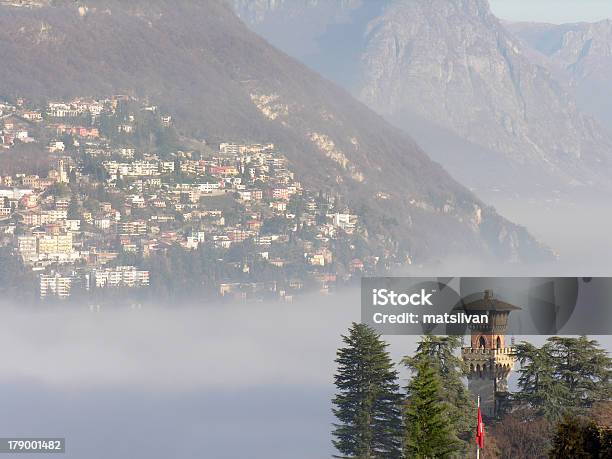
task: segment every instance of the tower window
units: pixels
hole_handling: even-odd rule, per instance
[[[485,348],[486,346],[486,341],[484,337],[482,335],[479,339],[479,348]]]
[[[498,336],[496,341],[496,345],[497,349],[501,349],[501,338]]]

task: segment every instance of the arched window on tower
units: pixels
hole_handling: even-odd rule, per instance
[[[479,348],[485,348],[486,346],[486,341],[484,337],[482,335],[479,339]]]
[[[501,349],[501,338],[498,336],[496,340],[496,345],[497,349]]]

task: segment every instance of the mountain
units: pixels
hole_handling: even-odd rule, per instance
[[[314,70],[351,91],[356,90],[359,82],[361,53],[366,44],[364,33],[369,22],[380,15],[390,0],[365,1],[361,0],[230,0],[238,16],[253,30],[274,45]]]
[[[344,13],[322,14],[318,20],[327,20],[326,27],[318,27],[303,39],[317,45],[316,52],[283,48],[329,77],[344,85],[369,106],[428,147],[428,151],[462,181],[477,189],[503,187],[509,190],[532,188],[545,189],[596,184],[608,187],[610,183],[610,155],[612,140],[597,122],[581,113],[566,86],[557,80],[542,59],[520,40],[514,37],[492,13],[487,0],[387,0],[375,11],[367,6],[373,2],[334,2]],[[284,16],[292,26],[296,7],[290,2],[258,2],[254,0],[235,0],[237,11],[260,33],[274,44],[283,46],[281,39],[268,31]],[[352,47],[345,55],[358,57],[350,68],[358,69],[349,81],[338,79],[336,65],[327,66],[321,58],[341,30],[351,30]],[[323,3],[315,0],[296,3],[318,11]],[[244,2],[250,5],[251,16],[245,14]],[[452,148],[458,139],[462,147]],[[303,25],[295,28],[301,32],[305,29]]]
[[[612,132],[612,105],[609,101],[612,97],[612,44],[612,19],[608,19],[593,23],[578,23],[557,25],[533,23],[507,23],[508,29],[530,46],[550,59],[549,66],[556,75],[570,84],[581,109],[597,118]]]
[[[276,49],[247,29],[222,0],[195,2],[184,0],[98,0],[93,2],[65,0],[37,1],[18,5],[2,2],[0,15],[0,95],[20,95],[39,99],[125,93],[147,98],[172,114],[183,134],[212,141],[228,140],[273,141],[285,154],[302,182],[311,188],[332,192],[342,197],[365,223],[371,243],[383,243],[416,261],[437,260],[456,254],[511,260],[550,258],[550,252],[539,245],[524,229],[506,221],[449,176],[437,163],[432,162],[413,140],[352,98],[349,94]]]

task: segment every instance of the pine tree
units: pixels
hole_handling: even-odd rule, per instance
[[[408,401],[405,414],[406,435],[404,445],[404,456],[416,459],[439,458],[449,457],[460,449],[460,442],[454,434],[446,403],[440,400],[442,390],[440,377],[432,366],[425,361],[421,361],[416,368],[417,372],[408,386]]]
[[[563,417],[570,408],[569,395],[566,388],[555,376],[555,363],[551,353],[551,347],[549,343],[539,348],[527,342],[523,342],[516,346],[516,356],[520,366],[518,383],[519,391],[514,396],[514,400],[536,409],[537,413],[545,416],[547,420],[554,421]]]
[[[438,375],[441,383],[440,400],[446,403],[448,415],[452,422],[453,430],[463,443],[464,454],[472,443],[473,433],[476,427],[476,422],[474,414],[476,410],[476,402],[463,381],[467,374],[467,368],[465,362],[457,355],[457,351],[461,346],[461,339],[456,336],[442,336],[438,337],[427,335],[419,342],[415,355],[404,358],[403,362],[414,374],[421,363],[429,365]]]
[[[551,346],[551,355],[555,362],[556,377],[568,390],[570,405],[579,409],[590,408],[596,401],[609,400],[612,395],[612,361],[608,356],[606,351],[600,347],[597,341],[582,337],[576,338],[553,337],[549,339]]]
[[[549,420],[554,422],[568,415],[582,413],[596,402],[610,399],[612,392],[612,361],[608,356],[606,351],[600,348],[598,343],[585,337],[573,338],[552,337],[540,348],[525,342],[516,347],[516,355],[521,366],[518,384],[519,390],[515,397],[518,402],[522,402],[535,409]]]
[[[343,336],[343,341],[347,346],[338,350],[336,362],[338,366],[335,382],[338,392],[333,401],[333,412],[339,422],[334,425],[333,444],[342,455],[338,458],[381,459],[401,458],[401,439],[402,435],[401,406],[402,399],[397,381],[398,376],[386,349],[387,346],[373,330],[366,325],[354,323],[347,336]]]

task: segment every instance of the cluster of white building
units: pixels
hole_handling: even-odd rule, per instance
[[[149,285],[149,271],[143,270],[139,270],[133,266],[119,266],[112,268],[96,269],[92,271],[92,277],[96,288],[117,287],[144,287]]]
[[[49,102],[47,106],[47,115],[54,118],[72,118],[88,114],[95,116],[99,116],[107,108],[115,109],[116,105],[116,101],[111,99],[99,100],[77,98],[69,102]]]
[[[65,299],[70,297],[76,284],[80,285],[86,290],[93,288],[99,289],[124,287],[126,288],[147,287],[149,284],[149,272],[144,270],[139,270],[133,266],[119,266],[112,268],[95,269],[87,273],[77,273],[63,274],[57,273],[39,275],[39,289],[41,299],[56,297],[61,299]]]

